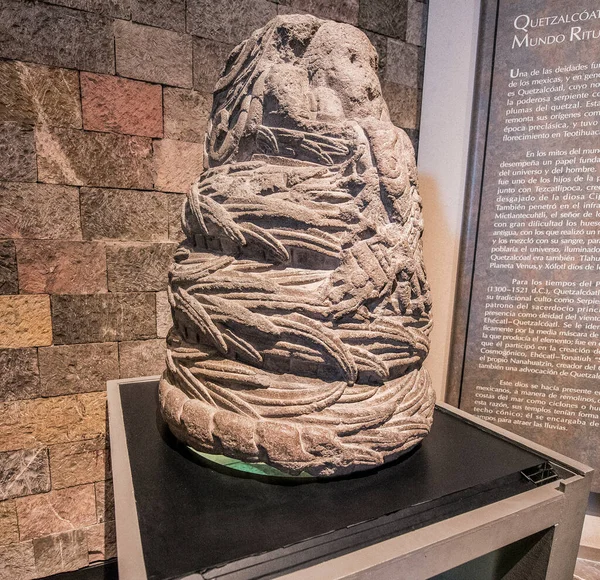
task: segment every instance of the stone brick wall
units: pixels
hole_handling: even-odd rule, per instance
[[[201,171],[203,135],[210,110],[212,88],[231,48],[277,14],[305,12],[354,24],[365,30],[380,54],[380,77],[393,120],[417,142],[427,5],[417,0],[189,0],[1,0],[0,17],[0,580],[29,579],[78,568],[115,556],[114,520],[107,429],[105,383],[108,379],[161,373],[165,338],[171,321],[165,294],[167,270],[180,235],[179,214],[185,191]]]

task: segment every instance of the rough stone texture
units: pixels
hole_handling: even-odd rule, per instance
[[[33,546],[31,542],[22,542],[8,545],[0,548],[0,580],[30,580],[37,577],[36,572]]]
[[[127,243],[125,244],[109,244],[106,248],[108,272],[108,284],[110,292],[125,292],[137,290],[142,291],[158,291],[166,289],[169,267],[176,249],[176,244],[170,243]]]
[[[426,37],[427,15],[427,5],[417,0],[409,0],[408,9],[408,15],[406,37],[407,42],[420,46],[424,46]]]
[[[98,522],[115,521],[115,506],[112,480],[95,482],[96,506],[96,514]]]
[[[131,16],[131,11],[129,5],[129,0],[49,0],[47,4],[54,4],[85,11],[92,12],[116,18],[129,19]]]
[[[18,278],[15,246],[13,240],[0,241],[0,294],[18,294]]]
[[[35,62],[41,64],[104,73],[114,73],[114,58],[112,24],[111,20],[98,14],[89,13],[27,0],[4,0],[0,5],[0,55],[6,58]]]
[[[378,55],[378,71],[380,78],[384,78],[387,61],[387,37],[381,35],[370,31],[365,31],[365,33],[369,39],[376,50]]]
[[[81,188],[81,213],[83,238],[93,240],[154,241],[165,241],[169,239],[169,217],[168,213],[169,195],[151,191],[130,191],[106,189],[95,189]]]
[[[96,242],[17,240],[19,284],[22,293],[77,294],[99,293],[107,291],[106,272],[106,261],[104,245]]]
[[[44,124],[81,128],[81,111],[78,75],[76,71],[52,68],[14,61],[0,61],[0,121],[10,121],[28,124]]]
[[[227,43],[237,44],[246,38],[257,28],[265,24],[277,14],[276,5],[266,0],[187,0],[187,31],[191,34]]]
[[[32,127],[15,123],[6,122],[0,124],[0,175],[4,181],[12,181],[35,182],[37,177],[34,133]]]
[[[83,118],[83,126],[85,130],[104,131],[150,137],[162,137],[162,90],[160,86],[142,82],[105,75],[100,75],[89,73],[81,73],[81,83]]]
[[[419,88],[423,76],[419,73],[422,60],[421,49],[416,46],[392,39],[388,39],[387,58],[387,62],[385,76],[386,80],[406,87]]]
[[[55,396],[87,392],[102,391],[106,389],[106,381],[119,377],[118,354],[118,348],[116,343],[94,343],[86,344],[45,347],[39,349],[39,366],[40,384],[39,391],[42,396]]]
[[[0,428],[3,435],[0,441],[0,450],[14,450],[32,448],[37,446],[64,443],[105,435],[106,427],[106,393],[89,393],[62,397],[12,402],[0,404]]]
[[[379,33],[389,37],[405,39],[406,35],[407,24],[408,0],[361,0],[359,14],[359,26],[364,29]]]
[[[164,138],[192,142],[203,143],[212,104],[212,95],[191,90],[168,88],[164,88]]]
[[[4,500],[49,491],[51,484],[47,450],[43,448],[36,448],[0,453],[0,500]]]
[[[122,378],[156,375],[161,374],[164,369],[164,361],[166,354],[166,345],[164,339],[142,341],[124,342],[119,343],[119,354],[120,376]]]
[[[38,354],[36,348],[23,348],[19,349],[12,348],[8,349],[0,349],[0,369],[2,369],[2,379],[0,382],[0,400],[4,401],[28,399],[40,396],[40,384],[38,364]]]
[[[110,293],[105,295],[65,295],[52,297],[52,319],[55,344],[72,344],[92,342],[111,342],[125,340],[136,340],[156,337],[155,296],[150,293]]]
[[[424,271],[421,242],[423,223],[413,147],[406,133],[392,124],[378,78],[377,52],[363,33],[351,26],[298,15],[278,17],[233,50],[223,77],[217,82],[204,159],[205,170],[192,186],[182,218],[186,240],[180,244],[169,277],[169,301],[173,308],[174,326],[167,338],[167,367],[160,382],[159,397],[163,416],[177,437],[199,450],[272,465],[288,473],[332,476],[373,468],[399,456],[425,438],[431,426],[435,398],[429,375],[421,366],[428,352],[431,323],[431,297]]]
[[[167,292],[163,291],[156,294],[157,337],[161,338],[165,338],[173,324],[171,313],[171,307],[168,301]],[[162,372],[161,368],[160,372]]]
[[[0,502],[0,546],[15,543],[19,541],[18,525],[16,509],[16,503],[12,500]]]
[[[89,564],[96,562],[116,557],[117,556],[116,545],[116,528],[114,522],[105,522],[86,528],[89,557]]]
[[[32,540],[37,571],[40,576],[46,576],[62,572],[73,571],[88,565],[88,550],[86,533],[83,529],[79,529]]]
[[[418,105],[420,101],[420,93],[418,89],[402,86],[392,82],[384,82],[382,85],[383,94],[387,102],[391,119],[394,124],[405,129],[414,129],[419,127],[419,115],[420,111]]]
[[[163,141],[154,141],[154,155],[155,189],[168,192],[187,193],[190,189],[192,183],[202,169],[204,148],[202,144],[163,139]]]
[[[229,55],[235,45],[193,36],[193,85],[196,90],[202,91],[208,93],[212,93],[216,83],[227,61]]]
[[[21,348],[35,346],[44,346],[52,344],[52,330],[50,314],[50,302],[48,296],[6,295],[8,296],[0,296],[0,348]]]
[[[66,129],[53,129],[41,128],[35,132],[38,160],[39,180],[50,183],[128,188],[152,188],[151,159],[151,140],[143,137],[81,131]]]
[[[192,88],[192,40],[190,36],[124,21],[115,21],[115,28],[117,74],[121,76],[147,81],[186,88]]]
[[[17,238],[80,240],[81,236],[79,205],[79,194],[76,188],[53,185],[21,183],[0,183],[0,237]]]
[[[329,0],[284,0],[279,4],[286,4],[285,8],[291,9],[288,13],[293,13],[297,10],[306,13],[312,14],[319,17],[347,23],[354,25],[358,25],[359,5],[359,0],[340,0],[336,2],[332,2]]]
[[[58,489],[78,485],[102,481],[110,476],[110,460],[106,440],[103,436],[95,439],[51,446],[49,450],[50,458],[50,467],[52,475],[52,489]]]
[[[21,540],[27,540],[63,532],[67,532],[74,529],[91,525],[96,523],[95,500],[94,484],[88,484],[64,489],[54,490],[48,493],[19,498],[16,501]]]
[[[180,242],[185,238],[181,225],[181,217],[186,197],[183,195],[179,195],[171,194],[169,197],[169,240]]]
[[[185,0],[131,0],[131,4],[132,20],[140,23],[181,32],[185,32]]]

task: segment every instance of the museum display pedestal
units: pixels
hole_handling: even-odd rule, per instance
[[[558,580],[572,578],[593,470],[444,404],[438,404],[431,433],[414,451],[381,468],[343,478],[292,482],[230,474],[204,463],[169,433],[158,412],[157,376],[108,382],[109,420],[115,496],[119,572],[121,580],[188,578],[206,579],[297,578],[459,579],[520,578]]]

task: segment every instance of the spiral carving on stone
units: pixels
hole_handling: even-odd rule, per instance
[[[216,86],[205,146],[204,172],[192,186],[181,217],[186,240],[179,246],[169,277],[169,299],[175,323],[168,336],[167,367],[159,384],[161,414],[177,437],[197,450],[272,465],[291,474],[338,475],[378,466],[416,445],[430,431],[435,397],[422,363],[428,353],[432,303],[423,265],[421,236],[423,227],[413,148],[405,132],[392,125],[377,75],[377,54],[365,35],[353,26],[297,15],[276,18],[234,49]]]

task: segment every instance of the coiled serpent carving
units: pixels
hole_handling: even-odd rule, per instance
[[[313,475],[335,475],[376,466],[394,458],[420,441],[431,427],[434,397],[427,372],[421,367],[429,346],[431,300],[422,262],[422,221],[413,150],[407,135],[391,123],[376,73],[378,57],[364,34],[350,26],[303,16],[277,17],[234,50],[216,87],[205,149],[205,170],[191,189],[181,217],[186,240],[179,247],[170,273],[169,298],[175,323],[168,336],[167,368],[159,384],[162,414],[176,436],[198,450],[272,465],[290,473],[307,472]]]

